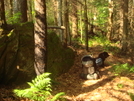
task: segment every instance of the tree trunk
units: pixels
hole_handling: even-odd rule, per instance
[[[64,43],[66,47],[69,42],[69,45],[71,45],[71,39],[69,25],[69,13],[68,15],[69,11],[69,7],[68,3],[69,1],[68,0],[64,0],[64,25],[66,29],[65,28],[64,35]]]
[[[19,7],[20,3],[19,5],[19,0],[13,0],[13,18],[17,18],[15,19],[15,23],[20,23],[20,17],[21,19],[19,12],[20,14],[20,5]]]
[[[33,1],[29,0],[27,1],[28,9],[27,7],[28,11],[28,15],[27,13],[28,19],[28,21],[33,21],[33,13],[32,15],[33,8],[32,10],[33,6]]]
[[[82,14],[83,8],[81,4],[80,6],[80,10],[81,8],[80,15],[80,25],[79,23],[80,28],[81,38],[81,43],[83,40],[83,29],[82,24],[82,20],[83,12]]]
[[[128,34],[128,0],[123,0],[122,6],[123,12],[123,36],[122,49],[122,53],[126,53],[128,44],[127,40]]]
[[[108,32],[107,34],[107,38],[111,40],[112,39],[113,31],[113,1],[112,0],[108,0],[109,4],[109,11],[108,24],[107,28]]]
[[[27,22],[28,18],[27,17],[27,0],[21,0],[20,6],[21,14],[21,22]]]
[[[34,32],[35,48],[35,60],[34,64],[35,70],[37,75],[39,75],[45,72],[46,71],[47,55],[47,43],[46,45],[47,39],[47,30],[46,15],[46,7],[45,0],[34,0],[35,10],[35,19],[34,28]]]
[[[57,18],[56,14],[57,16],[57,10],[58,6],[57,8],[58,4],[57,6],[57,0],[52,0],[53,4],[54,16],[54,24],[58,26]]]
[[[13,0],[5,0],[6,4],[5,2],[5,10],[7,14],[6,18],[7,17],[8,18],[13,16],[12,1]]]
[[[4,0],[0,0],[0,27],[4,29],[6,29],[7,26],[5,16],[5,11],[4,4]]]
[[[87,0],[84,0],[85,4],[84,12],[84,16],[85,20],[84,19],[85,23],[85,44],[87,52],[88,50],[88,23],[87,10]]]
[[[13,10],[14,14],[13,12],[15,18],[16,16],[18,19],[17,18],[18,22],[17,20],[16,23],[25,22],[27,21],[27,0],[13,0]]]
[[[78,18],[77,11],[78,13],[77,8],[77,0],[73,0],[71,1],[72,3],[72,38],[76,38],[78,35]]]
[[[62,22],[63,24],[62,19],[62,0],[58,0],[58,7],[57,5],[58,9],[57,16],[57,20],[58,26],[62,26]],[[58,33],[59,31],[59,36],[62,43],[63,40],[63,31],[59,29]]]

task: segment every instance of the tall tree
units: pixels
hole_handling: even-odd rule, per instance
[[[68,42],[70,46],[71,42],[71,38],[70,34],[69,21],[69,0],[64,0],[64,25],[66,29],[65,28],[64,35],[64,42],[65,46],[67,46],[67,42]]]
[[[78,36],[78,13],[77,15],[78,11],[77,7],[78,5],[78,1],[76,0],[71,0],[72,4],[72,37],[75,38]]]
[[[82,18],[83,12],[82,14],[83,8],[82,6],[84,5],[80,4],[80,18],[79,23],[81,36],[81,42],[83,39],[83,31],[82,22]]]
[[[109,12],[108,23],[107,29],[108,31],[107,36],[108,40],[109,38],[110,40],[113,33],[113,0],[108,0],[109,4]]]
[[[4,29],[5,29],[7,24],[6,23],[5,14],[4,1],[5,0],[0,0],[0,27]]]
[[[27,2],[27,4],[28,8],[27,6],[28,11],[27,9],[28,15],[27,13],[28,19],[28,21],[33,21],[33,19],[34,15],[32,14],[33,6],[33,1],[29,0]]]
[[[85,3],[84,6],[85,4],[84,9],[84,17],[85,19],[84,18],[85,28],[85,44],[87,52],[88,50],[88,23],[87,10],[87,0],[84,0]]]
[[[123,38],[122,42],[123,40],[122,45],[122,51],[124,54],[127,50],[128,41],[127,43],[128,31],[128,0],[123,0],[122,4],[123,14]]]
[[[16,18],[17,15],[18,19],[17,18],[18,22],[26,22],[27,20],[27,0],[13,0],[13,14]]]
[[[34,32],[35,48],[35,60],[34,64],[35,70],[37,75],[39,75],[45,72],[46,68],[47,64],[46,66],[47,60],[47,29],[46,14],[46,1],[44,0],[34,0],[35,10],[35,19],[34,28]]]
[[[57,16],[57,10],[58,6],[57,8],[58,4],[57,6],[57,0],[52,0],[53,4],[53,8],[54,18],[54,24],[57,25],[58,25],[57,19],[58,21],[56,14]]]
[[[8,18],[13,16],[12,1],[14,0],[5,0],[5,10],[7,14],[6,18],[7,17]]]
[[[17,23],[20,22],[20,7],[19,9],[20,5],[19,7],[20,3],[19,5],[19,0],[13,0],[13,17],[17,19],[16,20]]]
[[[57,20],[58,26],[62,26],[63,25],[62,16],[62,0],[57,0],[57,10],[58,8],[57,13]],[[63,32],[60,28],[59,31],[59,33],[58,31],[60,38],[60,40],[63,41],[63,34],[62,36]]]
[[[27,17],[27,0],[20,0],[20,5],[21,17],[21,22],[27,22],[28,18]]]

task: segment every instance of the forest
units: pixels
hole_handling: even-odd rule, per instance
[[[134,0],[0,0],[0,101],[134,101],[134,39]]]

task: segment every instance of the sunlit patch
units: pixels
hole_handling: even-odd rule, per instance
[[[91,100],[95,101],[100,100],[98,99],[102,98],[101,93],[95,92],[91,93],[86,93],[80,94],[75,98],[79,101],[93,101]]]
[[[124,76],[114,76],[113,72],[110,70],[114,69],[111,67],[114,65],[116,65],[121,62],[121,63],[125,62],[126,63],[130,61],[129,58],[127,61],[126,58],[121,58],[111,54],[105,62],[105,67],[100,69],[101,78],[96,80],[82,80],[78,78],[79,74],[81,71],[81,60],[80,62],[81,57],[85,55],[86,54],[90,54],[90,52],[88,53],[84,51],[86,50],[81,50],[77,51],[78,56],[75,61],[76,62],[74,66],[72,68],[63,79],[60,79],[60,83],[61,81],[65,81],[64,82],[62,86],[60,84],[59,89],[54,91],[56,92],[61,90],[67,93],[66,94],[67,101],[131,101],[130,94],[128,93],[133,93],[134,87],[134,74],[132,74]],[[91,48],[91,50],[93,49],[93,54],[97,54],[100,52],[100,48],[96,47],[95,48]],[[96,57],[95,55],[93,56]],[[75,72],[76,71],[78,72]]]
[[[13,34],[14,30],[15,29],[11,30],[9,34],[6,35],[9,37]]]
[[[24,69],[20,68],[20,66],[18,65],[15,67],[20,71],[25,72],[29,72]]]
[[[101,81],[99,79],[97,80],[87,80],[83,83],[82,88],[90,86],[95,84],[99,82],[97,81]]]
[[[19,69],[20,69],[20,66],[18,64],[16,68]]]

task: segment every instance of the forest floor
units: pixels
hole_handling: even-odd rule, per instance
[[[60,92],[65,92],[66,95],[64,96],[67,100],[68,101],[132,101],[132,99],[130,97],[129,93],[134,93],[134,74],[130,74],[126,76],[114,76],[114,75],[111,71],[112,65],[119,63],[131,63],[130,59],[125,57],[123,57],[115,56],[110,53],[109,52],[110,56],[106,59],[105,64],[106,66],[100,70],[101,78],[97,80],[84,80],[79,77],[79,76],[82,71],[81,63],[81,59],[83,55],[91,54],[92,53],[94,57],[97,57],[99,53],[103,52],[103,49],[98,46],[99,47],[90,48],[90,52],[88,52],[83,49],[77,49],[76,54],[75,62],[74,64],[69,71],[69,72],[63,74],[56,79],[56,80],[58,83],[58,84],[54,86],[52,94],[54,95]],[[11,90],[12,87],[0,86],[0,95],[1,93],[0,100],[2,98],[4,100],[1,100],[0,101],[30,101],[28,100],[16,100],[9,95],[12,95]],[[10,100],[13,99],[15,100]]]
[[[81,63],[81,59],[83,55],[91,54],[92,52],[93,56],[97,57],[99,53],[103,52],[101,48],[100,47],[90,48],[90,52],[86,52],[85,50],[81,49],[77,50],[77,54],[74,65],[73,66],[70,70],[70,71],[64,74],[57,78],[57,81],[61,83],[55,87],[53,91],[54,94],[61,92],[65,92],[65,98],[69,100],[66,101],[133,101],[134,100],[134,96],[132,96],[133,98],[133,100],[130,97],[130,93],[133,93],[134,95],[134,74],[130,74],[126,76],[114,76],[114,75],[111,70],[112,66],[118,63],[131,63],[130,59],[125,57],[120,57],[115,56],[110,53],[109,52],[110,56],[106,59],[105,64],[106,66],[100,70],[101,78],[97,80],[84,80],[79,77],[79,76],[82,71]]]

